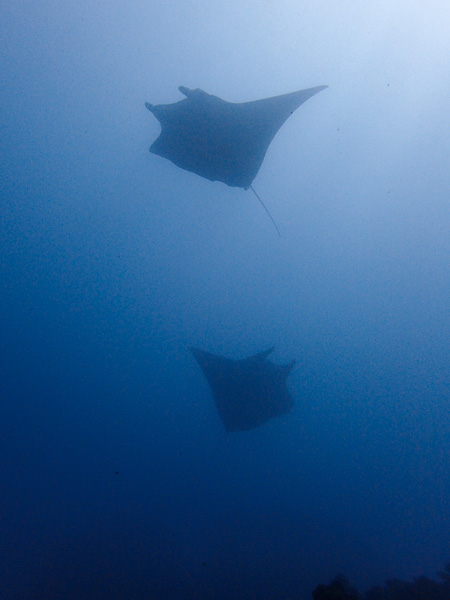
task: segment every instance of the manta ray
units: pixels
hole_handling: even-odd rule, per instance
[[[185,99],[171,104],[156,105],[145,103],[146,108],[157,118],[161,126],[161,132],[150,148],[150,152],[169,160],[177,166],[212,181],[220,181],[232,187],[251,188],[268,213],[267,209],[253,188],[252,183],[261,166],[270,143],[282,125],[295,110],[310,98],[329,86],[324,85],[291,93],[244,103],[234,103],[223,100],[200,89],[190,89],[183,86],[179,87],[180,92],[185,95]]]
[[[295,364],[295,359],[286,365],[277,365],[271,362],[266,358],[273,352],[274,346],[266,350],[244,359],[230,359],[195,348],[190,349],[207,380],[211,389],[217,410],[227,432],[248,430],[259,426],[266,422],[290,411],[294,403],[287,389],[286,381]]]

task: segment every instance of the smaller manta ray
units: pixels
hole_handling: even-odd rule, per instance
[[[295,359],[286,365],[275,365],[266,358],[274,350],[274,346],[247,359],[237,360],[229,359],[195,348],[190,349],[204,374],[211,388],[218,412],[227,432],[248,430],[260,426],[265,422],[288,412],[292,409],[294,403],[286,387],[286,381],[295,363]]]

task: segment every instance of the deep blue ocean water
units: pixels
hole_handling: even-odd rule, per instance
[[[0,279],[0,450],[0,598],[13,599],[271,598],[308,600],[314,587],[343,572],[361,592],[390,578],[433,577],[450,557],[450,421],[449,400],[450,300],[449,37],[450,10],[444,0],[425,5],[403,1],[367,4],[252,0],[174,2],[25,2],[2,7]],[[254,184],[280,228],[280,238],[252,193],[200,178],[147,151],[161,129],[144,105],[180,101],[179,85],[198,87],[232,102],[245,102],[325,84],[331,86],[299,108],[276,135]],[[243,358],[275,344],[274,363],[298,362],[288,382],[295,410],[256,429],[226,435],[217,447],[224,430],[205,379],[188,349],[193,346],[232,358]]]

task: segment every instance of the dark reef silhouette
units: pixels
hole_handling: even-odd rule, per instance
[[[313,600],[450,600],[450,563],[447,563],[444,568],[438,575],[441,581],[437,581],[424,576],[417,577],[412,582],[408,582],[396,579],[387,580],[383,586],[372,587],[362,595],[354,588],[350,584],[346,577],[342,575],[337,575],[334,580],[327,585],[319,584],[312,593]]]
[[[361,596],[357,590],[351,586],[347,578],[342,575],[337,575],[334,580],[327,585],[319,584],[313,592],[312,595],[314,600],[362,600]]]

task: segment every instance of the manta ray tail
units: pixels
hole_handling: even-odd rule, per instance
[[[251,184],[250,187],[251,191],[252,190],[256,197],[259,201],[270,218],[277,231],[279,236],[281,237],[281,235],[278,227],[272,216],[265,205],[260,197],[255,190]]]

